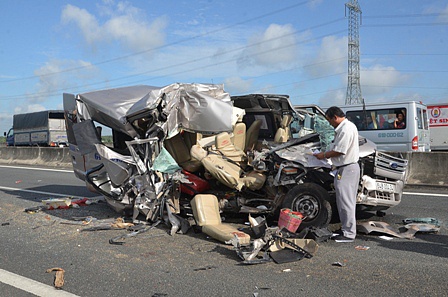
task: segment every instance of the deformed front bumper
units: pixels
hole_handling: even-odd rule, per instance
[[[379,206],[392,207],[397,205],[400,203],[403,191],[404,184],[402,180],[394,181],[389,181],[371,178],[365,174],[362,178],[361,184],[362,188],[357,197],[357,204],[360,204],[372,206]]]

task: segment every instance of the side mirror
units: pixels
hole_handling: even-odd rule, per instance
[[[5,131],[4,134],[5,138],[7,134],[6,133]]]

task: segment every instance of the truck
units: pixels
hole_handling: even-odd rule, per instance
[[[44,110],[46,111],[33,112],[31,113],[17,114],[13,116],[13,127],[8,132],[4,132],[7,146],[43,146],[56,147],[67,146],[68,143],[67,138],[64,115],[64,111],[60,110]]]
[[[444,151],[448,150],[448,103],[441,103],[439,104],[428,104],[429,123],[430,135],[430,146],[432,151]]]

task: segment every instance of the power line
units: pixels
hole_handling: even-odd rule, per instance
[[[386,18],[403,18],[422,17],[438,17],[444,15],[448,15],[448,13],[444,13],[443,12],[439,13],[434,13],[414,14],[407,14],[383,15],[363,15],[363,18],[371,19]]]
[[[388,24],[364,24],[363,23],[363,27],[400,27],[419,26],[439,26],[443,25],[444,26],[448,25],[448,22],[434,22],[432,23],[406,23]]]
[[[372,53],[363,53],[362,56],[379,56],[383,55],[392,56],[448,56],[448,53]]]
[[[245,49],[256,46],[302,32],[312,29],[332,24],[343,20],[343,17],[338,19],[334,20],[308,28],[301,30],[297,30],[291,33],[255,43],[227,51],[223,51],[217,55],[215,54],[183,62],[183,63],[166,66],[126,76],[122,76],[114,79],[107,79],[108,83],[139,76],[150,73],[154,73],[160,71],[187,65],[209,58],[225,55]],[[176,72],[154,77],[150,79],[146,78],[132,83],[142,82],[164,77],[186,73],[193,71],[218,65],[236,61],[239,58],[231,58],[233,59],[226,60],[222,62],[210,64]],[[324,37],[341,33],[346,31],[345,29],[343,30],[337,31],[293,44],[286,45],[272,49],[258,52],[259,55],[281,49],[318,40]],[[55,95],[64,91],[70,90],[73,87],[68,87],[60,89],[37,93],[33,93],[33,96],[39,97]],[[9,96],[4,96],[0,100],[21,99],[25,99],[31,97],[28,95],[11,95]],[[90,86],[100,85],[104,83],[103,81],[80,86],[80,88]]]
[[[47,76],[79,70],[94,66],[100,65],[125,59],[136,56],[144,54],[189,41],[202,37],[214,34],[241,25],[260,19],[280,13],[296,7],[304,5],[308,3],[308,1],[304,1],[299,3],[286,7],[252,18],[214,30],[210,31],[187,38],[183,39],[164,45],[156,47],[126,55],[102,61],[85,66],[76,67],[55,72],[45,74],[40,76]],[[38,77],[34,75],[26,77],[8,80],[0,81],[0,83],[7,82],[12,82],[22,80],[26,80]]]

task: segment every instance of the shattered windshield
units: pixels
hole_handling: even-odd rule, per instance
[[[294,121],[291,125],[291,130],[293,133],[293,138],[299,138],[311,133],[318,133],[320,137],[321,150],[327,150],[334,138],[334,129],[329,123],[321,112],[316,108],[312,107],[308,107],[302,108],[298,107],[296,110],[300,116],[298,121]]]

